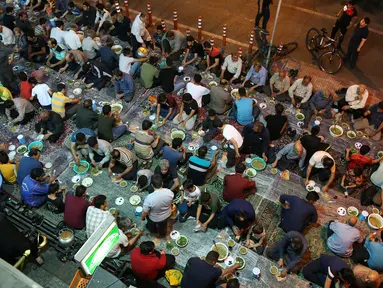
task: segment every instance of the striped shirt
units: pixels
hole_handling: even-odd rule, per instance
[[[133,154],[129,149],[122,147],[118,147],[120,148],[115,148],[115,150],[119,151],[120,155],[120,157],[117,161],[123,165],[127,166],[126,167],[126,168],[130,168],[133,167],[133,163],[137,161],[135,154]]]
[[[52,98],[52,110],[57,113],[63,118],[65,117],[65,104],[67,103],[71,103],[72,100],[68,97],[63,94],[64,93],[58,92],[54,92]]]
[[[189,159],[188,174],[188,178],[193,180],[193,183],[198,186],[204,185],[207,172],[211,165],[211,163],[209,160],[197,157],[198,156],[191,156]]]
[[[153,146],[155,143],[153,135],[149,135],[147,131],[136,131],[135,136],[134,148],[137,156],[142,159],[146,160],[152,158],[154,154],[152,148],[156,146]]]

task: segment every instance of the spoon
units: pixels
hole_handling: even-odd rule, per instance
[[[218,247],[216,246],[216,242],[217,241],[213,240],[214,245],[217,250],[218,250]]]

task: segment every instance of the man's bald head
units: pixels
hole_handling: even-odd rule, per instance
[[[40,113],[40,118],[45,121],[46,120],[49,118],[49,111],[47,110],[42,110]]]
[[[296,141],[298,142],[295,142],[294,146],[294,150],[297,154],[298,155],[302,155],[303,149],[303,147],[300,141]]]
[[[380,278],[380,276],[378,272],[374,270],[370,270],[367,276],[366,282],[369,283],[376,283]]]
[[[348,219],[348,223],[349,225],[354,227],[357,223],[358,222],[358,218],[357,217],[352,215],[352,217],[351,215]]]

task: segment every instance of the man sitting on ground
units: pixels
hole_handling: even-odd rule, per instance
[[[173,66],[173,61],[171,58],[167,58],[166,61],[166,66],[161,68],[159,75],[159,79],[160,85],[164,92],[172,94],[171,93],[174,91],[176,91],[186,86],[185,85],[183,81],[179,82],[176,84],[177,75],[178,76],[182,75],[182,72],[177,71]]]
[[[198,115],[198,105],[196,101],[192,98],[191,94],[187,93],[185,93],[182,97],[182,102],[180,112],[175,116],[173,120],[173,124],[177,124],[179,129],[185,129],[189,131],[193,129]]]
[[[251,195],[255,194],[256,190],[256,182],[247,178],[243,176],[243,174],[247,167],[242,163],[240,163],[235,166],[235,174],[229,174],[224,177],[224,185],[223,198],[226,202],[230,202],[235,199],[244,199]]]
[[[136,186],[137,186],[139,190],[137,191],[143,191],[147,189],[151,184],[151,178],[154,174],[151,170],[147,169],[142,169],[137,172],[137,177]]]
[[[177,172],[175,169],[170,169],[170,165],[169,161],[165,159],[161,159],[158,166],[155,169],[155,173],[161,175],[163,182],[163,187],[167,188],[174,192],[176,192],[179,187],[180,184]],[[152,190],[150,186],[149,188],[149,192],[153,191]]]
[[[72,134],[69,142],[69,137],[65,142],[65,146],[70,149],[76,165],[80,165],[80,161],[83,157],[85,159],[87,158],[89,153],[88,151],[89,145],[88,147],[87,141],[90,137],[94,136],[95,138],[96,134],[94,131],[87,128],[83,128],[78,130]]]
[[[166,32],[162,39],[162,55],[174,61],[178,61],[180,57],[183,52],[185,47],[186,47],[186,39],[183,33],[182,33],[178,30],[171,30]]]
[[[104,220],[108,217],[112,217],[117,218],[118,214],[116,210],[113,216],[107,209],[109,205],[109,202],[105,199],[107,199],[105,195],[96,195],[98,196],[94,197],[93,202],[94,206],[90,206],[87,208],[86,215],[86,232],[88,239],[93,234]]]
[[[98,114],[97,112],[93,110],[93,104],[91,99],[86,99],[83,103],[82,107],[78,108],[76,116],[76,125],[78,129],[87,128],[92,130],[96,130],[98,126]]]
[[[269,86],[265,85],[263,90],[266,95],[274,99],[275,98],[279,97],[284,97],[288,96],[288,90],[290,87],[290,79],[288,75],[287,77],[287,73],[286,70],[282,69],[281,70],[273,75],[270,79],[270,81]]]
[[[132,76],[128,74],[123,74],[123,72],[119,71],[115,71],[114,76],[114,89],[115,95],[117,99],[121,99],[123,98],[126,102],[130,102],[133,99],[134,95],[135,89]]]
[[[239,96],[237,96],[233,106],[232,114],[231,114],[233,119],[237,121],[240,125],[247,125],[253,123],[258,116],[260,112],[260,110],[257,105],[255,101],[254,102],[252,98],[249,98],[247,92],[242,86],[238,91]]]
[[[221,81],[223,79],[229,81],[229,85],[236,84],[240,83],[240,78],[239,80],[242,70],[242,60],[237,52],[233,53],[232,53],[226,57],[222,66],[222,68],[220,77]]]
[[[201,61],[200,65],[199,66],[200,70],[204,70],[205,73],[210,72],[210,73],[214,73],[217,77],[219,77],[221,72],[221,66],[223,62],[223,58],[222,54],[221,49],[215,46],[211,46],[211,44],[207,41],[206,40],[203,44],[204,51],[206,52],[206,60]]]
[[[177,104],[174,98],[171,94],[166,94],[162,93],[158,95],[157,103],[156,118],[156,122],[158,125],[161,116],[162,118],[162,125],[164,125],[165,124],[167,120],[173,120],[175,116],[177,113]]]
[[[240,155],[239,151],[242,147],[244,141],[242,136],[239,132],[234,126],[227,124],[222,124],[222,126],[218,127],[222,132],[222,134],[225,139],[224,141],[227,141],[227,159],[226,168],[230,168],[237,164],[239,159],[240,159]]]
[[[312,93],[313,86],[311,82],[311,76],[306,75],[303,78],[297,79],[289,89],[288,91],[288,95],[284,94],[281,94],[276,97],[276,100],[282,102],[290,102],[295,106],[300,109],[300,105],[307,102],[310,98]]]
[[[26,176],[23,181],[21,186],[21,190],[20,192],[22,200],[29,206],[34,207],[39,207],[44,204],[47,199],[48,192],[49,188],[49,184],[53,183],[56,179],[52,177],[49,178],[49,183],[42,183],[45,179],[44,170],[41,168],[32,168],[30,175]]]
[[[295,165],[299,162],[299,167],[301,170],[304,168],[305,164],[306,151],[303,147],[300,141],[298,139],[298,141],[291,143],[290,143],[285,146],[276,154],[276,158],[272,165],[273,168],[277,168],[282,171],[285,170],[289,170]]]
[[[343,223],[331,221],[328,226],[328,234],[327,245],[330,250],[335,254],[341,257],[349,257],[352,255],[354,242],[363,243],[363,238],[359,230],[354,226],[358,223],[358,218],[354,216],[350,216],[347,220],[347,223]]]
[[[192,206],[189,213],[190,216],[195,217],[196,221],[196,226],[194,230],[197,232],[199,231],[206,232],[207,228],[215,229],[217,227],[218,217],[221,210],[221,205],[220,201],[218,197],[215,193],[209,192],[204,192],[199,199],[198,206]]]
[[[121,124],[121,121],[119,112],[112,112],[112,109],[110,105],[104,105],[102,108],[102,113],[98,117],[98,138],[111,142],[120,137],[126,132],[128,131],[128,126],[125,124]]]
[[[12,100],[7,100],[4,102],[5,112],[6,115],[8,120],[15,125],[24,125],[31,121],[34,118],[35,114],[35,107],[27,100],[21,97],[19,97]]]
[[[217,166],[216,165],[216,156],[217,154],[215,150],[213,157],[211,161],[205,158],[207,153],[207,146],[201,146],[198,150],[198,155],[194,155],[189,158],[188,172],[187,173],[189,179],[192,179],[194,184],[198,186],[202,186],[206,184],[216,173]]]
[[[228,86],[227,82],[223,82],[221,79],[220,85],[211,87],[210,92],[210,101],[208,105],[209,108],[215,110],[218,115],[220,115],[224,114],[232,107],[233,99],[229,92],[228,91]]]
[[[111,154],[111,159],[108,170],[109,176],[116,172],[115,180],[117,181],[122,179],[127,180],[132,180],[136,178],[138,163],[135,154],[128,149],[123,147],[119,147],[114,149]]]
[[[49,53],[48,47],[47,47],[45,39],[41,36],[36,36],[33,31],[29,31],[25,34],[27,35],[28,49],[28,60],[33,62],[42,63],[45,61],[46,57]]]
[[[151,159],[160,152],[164,144],[159,135],[155,136],[150,130],[153,124],[150,120],[145,119],[142,123],[142,130],[138,130],[135,132],[134,149],[137,156],[142,159],[152,161]]]
[[[66,50],[60,46],[54,38],[50,38],[49,40],[48,38],[47,44],[50,50],[50,53],[47,60],[46,64],[48,67],[57,71],[64,67],[66,62],[65,55],[66,57]]]
[[[25,156],[21,158],[18,170],[17,171],[17,183],[21,186],[23,181],[26,176],[30,175],[32,169],[37,168],[43,168],[43,164],[39,161],[41,154],[40,150],[36,148],[31,148],[29,152],[28,151],[28,156]]]
[[[212,140],[218,135],[220,131],[217,127],[218,127],[222,125],[222,120],[216,115],[217,113],[213,109],[209,109],[208,112],[208,116],[202,123],[202,127],[200,131],[204,133],[199,135],[203,136],[203,140],[206,144]]]
[[[59,114],[65,120],[70,118],[77,113],[77,109],[81,106],[80,105],[76,105],[82,100],[79,98],[75,98],[71,99],[65,95],[67,91],[64,83],[61,83],[57,84],[57,92],[53,93],[52,98],[52,111],[53,111]]]
[[[79,185],[76,189],[74,195],[70,194],[66,195],[65,203],[64,218],[64,224],[70,228],[79,229],[83,229],[85,226],[86,214],[88,207],[92,204],[85,198],[87,194],[87,189],[84,185]]]
[[[51,111],[43,110],[40,113],[40,122],[36,123],[35,127],[35,131],[36,133],[44,135],[44,140],[48,140],[51,143],[55,143],[60,137],[64,131],[64,121],[60,115],[55,112]]]
[[[87,143],[89,147],[88,148],[89,157],[91,161],[91,163],[94,167],[98,167],[100,169],[107,167],[108,167],[110,159],[110,154],[112,151],[112,147],[110,143],[104,140],[100,139],[98,139],[94,136],[88,138]]]
[[[350,148],[346,148],[346,151],[345,160],[348,161],[347,168],[349,170],[351,170],[355,168],[363,168],[367,166],[370,166],[374,164],[379,163],[382,159],[383,161],[383,156],[380,157],[375,159],[372,157],[366,156],[370,151],[370,147],[367,145],[362,145],[360,149],[359,148],[359,153],[354,153],[350,154],[351,150]]]
[[[186,37],[186,50],[184,58],[182,62],[182,66],[185,67],[189,65],[193,65],[197,67],[203,58],[204,56],[204,50],[202,46],[202,44],[195,40],[193,36],[190,35]]]
[[[100,90],[105,87],[105,86],[112,78],[112,71],[110,71],[106,65],[101,62],[99,62],[94,60],[90,60],[92,61],[88,62],[82,66],[82,77],[81,81],[85,83],[87,87],[88,88],[95,87],[99,90]]]
[[[241,152],[245,154],[255,154],[263,158],[266,163],[268,160],[269,149],[270,137],[269,133],[266,127],[260,121],[256,121],[255,123],[247,125],[243,128],[242,134],[244,138],[243,145]]]
[[[270,114],[265,116],[264,119],[265,120],[267,125],[266,125],[268,132],[269,130],[270,137],[270,141],[274,141],[280,139],[285,131],[288,125],[288,121],[287,116],[283,115],[284,110],[284,106],[282,104],[278,103],[275,106],[275,113],[274,115]]]
[[[178,164],[179,165],[183,165],[186,160],[186,150],[182,145],[183,140],[180,138],[175,138],[172,140],[172,144],[171,146],[165,145],[162,147],[162,158],[168,160],[170,165],[170,169],[173,169],[176,173]]]
[[[303,128],[307,128],[313,115],[318,116],[322,116],[327,119],[332,118],[333,114],[331,109],[333,102],[333,97],[332,93],[328,90],[318,90],[310,99],[309,101],[305,103],[306,105],[301,104],[301,108],[305,117],[304,122]]]
[[[378,272],[369,268],[359,264],[360,265],[356,265],[353,269],[353,272],[356,279],[357,287],[360,288],[369,287],[374,288],[378,288],[382,285],[382,281]]]
[[[357,130],[362,130],[371,138],[376,141],[380,141],[383,127],[383,101],[376,104],[374,105],[362,115],[365,116],[361,119],[356,120],[354,124],[354,129]]]
[[[305,185],[309,185],[310,176],[318,174],[318,178],[320,182],[328,182],[322,188],[322,192],[327,192],[330,185],[331,185],[335,178],[336,169],[336,165],[334,160],[332,156],[327,152],[323,151],[318,151],[313,154],[309,161],[309,164],[306,170],[303,171],[303,177],[305,177]]]
[[[198,107],[200,107],[204,106],[203,100],[203,96],[209,94],[210,90],[205,87],[201,85],[202,78],[200,74],[195,74],[192,82],[190,82],[186,85],[186,89],[185,93],[189,93],[196,102],[197,100]]]
[[[278,203],[280,203],[282,207],[280,227],[282,228],[284,232],[297,231],[302,233],[306,227],[312,223],[316,223],[318,219],[318,216],[316,208],[314,205],[319,199],[318,193],[312,191],[307,193],[306,199],[298,198],[300,197],[285,194],[280,196]]]
[[[345,97],[338,100],[335,106],[339,111],[340,114],[337,114],[336,117],[342,116],[345,112],[351,115],[351,119],[354,120],[359,118],[363,116],[365,112],[364,110],[368,97],[369,97],[369,93],[365,85],[362,84],[358,85],[353,85],[348,88],[346,92]]]
[[[241,87],[244,88],[244,87],[249,88],[248,92],[251,93],[255,90],[255,91],[259,92],[263,92],[263,89],[265,85],[268,71],[262,66],[260,62],[256,61],[251,67],[246,76],[244,81],[243,82]]]

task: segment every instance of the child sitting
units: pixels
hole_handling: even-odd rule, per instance
[[[48,209],[53,212],[56,213],[63,213],[65,209],[65,200],[67,192],[67,190],[62,188],[60,190],[60,187],[58,183],[53,183],[49,185],[48,192],[47,201]]]
[[[17,169],[16,164],[11,163],[10,161],[7,153],[3,151],[1,151],[0,154],[0,171],[2,175],[4,180],[8,183],[12,184],[16,183],[17,175]]]
[[[267,243],[266,239],[266,235],[264,231],[263,225],[259,224],[254,224],[249,231],[246,240],[244,244],[247,248],[255,250],[256,254],[262,255]]]
[[[182,217],[180,217],[180,222],[185,222],[187,219],[189,215],[188,214],[188,209],[197,202],[201,194],[201,192],[199,188],[193,184],[193,180],[191,179],[186,179],[183,184],[183,189],[181,189],[181,198],[178,207],[179,212]]]
[[[34,98],[32,95],[32,86],[30,82],[28,81],[28,77],[27,73],[23,72],[18,73],[18,77],[20,81],[20,96],[27,100],[28,100],[32,101]]]

